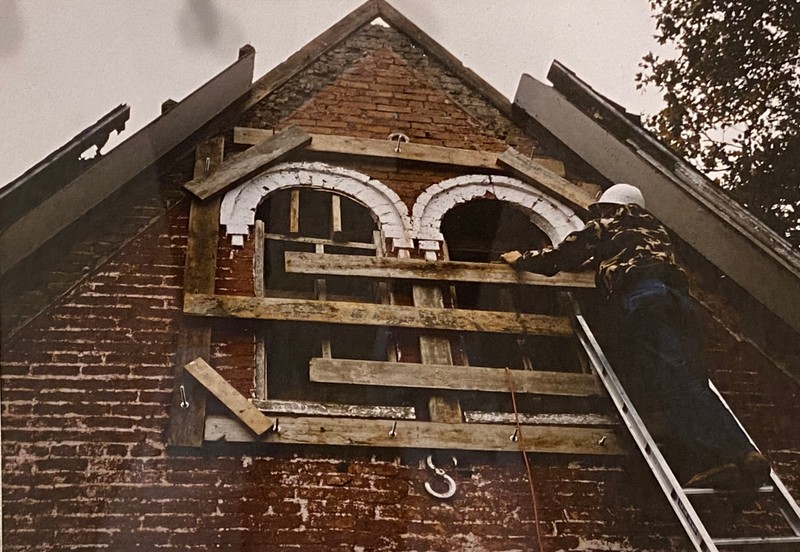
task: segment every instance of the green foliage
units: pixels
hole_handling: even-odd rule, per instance
[[[675,48],[678,56],[663,59],[651,53],[644,57],[637,80],[640,86],[656,86],[663,92],[666,107],[647,123],[661,139],[691,160],[703,171],[716,177],[720,185],[748,209],[796,246],[800,246],[800,2],[796,0],[651,0],[657,26],[659,43]]]

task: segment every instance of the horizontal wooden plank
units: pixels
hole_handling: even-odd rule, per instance
[[[325,254],[298,252],[285,252],[285,268],[287,272],[297,273],[425,280],[431,280],[504,284],[516,284],[578,288],[591,288],[595,286],[593,274],[588,272],[578,273],[563,273],[550,277],[523,271],[516,271],[504,263],[495,264],[471,262],[441,261],[432,262],[421,259],[404,259],[388,257],[371,257],[351,255]]]
[[[560,175],[551,170],[534,158],[532,159],[519,153],[513,148],[509,148],[497,158],[497,163],[508,169],[516,176],[530,183],[546,192],[554,194],[581,212],[586,212],[590,204],[595,201],[593,197]]]
[[[326,403],[311,401],[300,401],[268,399],[269,400],[253,400],[253,404],[260,410],[267,412],[273,415],[282,414],[290,414],[338,417],[365,418],[416,419],[415,407],[409,406],[375,406],[353,405],[337,403]]]
[[[396,151],[397,143],[387,140],[359,138],[349,136],[312,134],[312,141],[305,149],[312,152],[329,153],[344,155],[353,155],[418,162],[451,165],[479,169],[497,169],[497,153],[414,143],[401,143],[400,152]],[[240,144],[258,144],[272,135],[272,130],[244,127],[234,127],[234,142]],[[547,157],[534,157],[535,160],[553,172],[562,176],[566,173],[563,164],[560,160]]]
[[[533,414],[519,413],[520,424],[528,425],[579,426],[588,426],[611,427],[620,425],[619,419],[610,415],[587,413],[537,413]],[[465,411],[464,417],[466,423],[474,423],[514,424],[516,418],[515,414],[511,412]]]
[[[297,127],[290,127],[264,140],[257,145],[237,155],[221,164],[217,170],[209,175],[196,178],[185,184],[184,188],[202,200],[224,191],[247,179],[271,164],[281,159],[287,154],[297,148],[309,144],[312,137]]]
[[[232,386],[215,370],[200,357],[183,366],[187,371],[225,405],[243,424],[257,435],[263,434],[274,425],[274,421],[260,412],[257,408]]]
[[[311,358],[308,377],[314,382],[437,389],[495,392],[509,392],[505,369],[498,368],[393,362],[322,358]],[[579,396],[594,396],[602,394],[601,388],[592,374],[552,372],[531,370],[512,370],[512,375],[515,392],[548,395]]]
[[[205,439],[209,441],[254,442],[285,444],[386,447],[397,448],[441,449],[519,452],[519,443],[511,439],[515,429],[512,425],[420,422],[400,420],[381,420],[286,416],[278,418],[279,432],[270,432],[257,438],[236,420],[221,416],[207,416],[206,421]],[[596,455],[619,455],[625,453],[613,432],[598,428],[582,428],[524,425],[522,431],[526,450],[533,453],[550,453]]]
[[[269,233],[265,233],[264,238],[268,240],[299,243],[304,243],[334,247],[357,249],[361,249],[376,250],[375,243],[361,242],[335,241],[330,239],[320,238],[314,238],[302,236]]]
[[[570,320],[566,317],[461,309],[429,308],[330,301],[195,294],[185,294],[183,313],[191,315],[214,317],[312,322],[341,324],[413,328],[555,336],[570,336],[573,332]]]

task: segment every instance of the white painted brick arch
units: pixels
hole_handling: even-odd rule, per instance
[[[528,184],[510,177],[486,175],[465,175],[440,182],[431,186],[418,197],[412,209],[412,225],[414,237],[419,239],[423,249],[438,249],[438,244],[445,240],[440,230],[442,220],[447,211],[460,204],[488,196],[517,205],[529,214],[530,220],[546,234],[554,244],[558,243],[571,232],[583,227],[584,223],[570,207]]]
[[[338,192],[369,208],[386,238],[392,239],[394,247],[409,248],[413,246],[410,220],[407,208],[396,193],[381,182],[359,172],[318,162],[303,162],[279,164],[234,188],[225,195],[221,203],[220,223],[225,226],[226,234],[230,236],[233,244],[241,246],[254,224],[257,206],[268,194],[283,188],[300,187],[316,187]]]

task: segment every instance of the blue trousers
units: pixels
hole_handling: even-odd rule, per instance
[[[658,411],[678,441],[701,457],[709,454],[716,457],[711,462],[736,462],[747,452],[754,450],[746,436],[730,413],[721,403],[708,384],[707,370],[702,347],[702,329],[693,305],[685,290],[668,285],[659,279],[645,279],[632,285],[619,297],[612,301],[617,320],[616,341],[623,361],[618,363],[617,371],[637,410]]]

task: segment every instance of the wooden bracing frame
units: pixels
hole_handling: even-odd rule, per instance
[[[446,308],[443,293],[452,282],[494,282],[512,285],[546,285],[570,288],[594,286],[586,274],[566,274],[553,279],[517,274],[507,266],[447,261],[446,252],[428,252],[426,260],[386,257],[383,235],[376,231],[373,242],[341,242],[343,221],[339,197],[331,194],[330,239],[300,236],[299,194],[291,194],[288,234],[269,234],[260,222],[255,225],[254,288],[252,296],[214,295],[220,193],[286,155],[302,148],[350,155],[385,156],[386,143],[337,137],[314,138],[294,128],[271,136],[213,173],[218,163],[198,148],[196,178],[186,187],[199,196],[192,204],[183,306],[187,340],[201,345],[180,345],[169,441],[171,445],[198,446],[206,439],[249,442],[516,451],[512,423],[487,423],[480,413],[464,412],[452,392],[507,392],[504,369],[453,365],[450,336],[457,338],[459,332],[501,333],[566,337],[574,335],[570,319],[560,316]],[[421,364],[401,363],[389,353],[387,362],[332,359],[330,342],[323,338],[321,352],[310,364],[310,380],[347,385],[418,388],[432,390],[427,406],[428,421],[422,421],[413,406],[366,406],[272,399],[267,380],[267,346],[261,332],[256,335],[254,397],[248,400],[221,382],[210,364],[210,317],[314,323],[335,330],[343,325],[419,329]],[[564,425],[523,426],[530,451],[578,454],[620,454],[622,449],[609,426],[598,426],[592,415],[571,415],[547,422]],[[286,273],[314,274],[314,298],[271,297],[264,281],[265,240],[299,243],[314,248],[314,253],[285,253]],[[514,370],[516,392],[586,397],[602,394],[592,375]],[[410,161],[484,166],[499,163],[495,154],[419,146],[406,152]],[[346,276],[377,282],[376,304],[332,300],[325,278]],[[521,171],[533,168],[534,177],[544,186],[560,186],[564,179],[531,159],[523,159]],[[204,394],[198,380],[227,406],[234,417],[206,416]],[[413,307],[394,304],[388,281],[408,280],[411,284]],[[371,257],[327,253],[328,245],[337,250],[375,250]],[[588,199],[576,196],[569,202],[584,207]],[[188,389],[190,408],[180,407]],[[271,417],[255,416],[253,409],[271,413]]]

